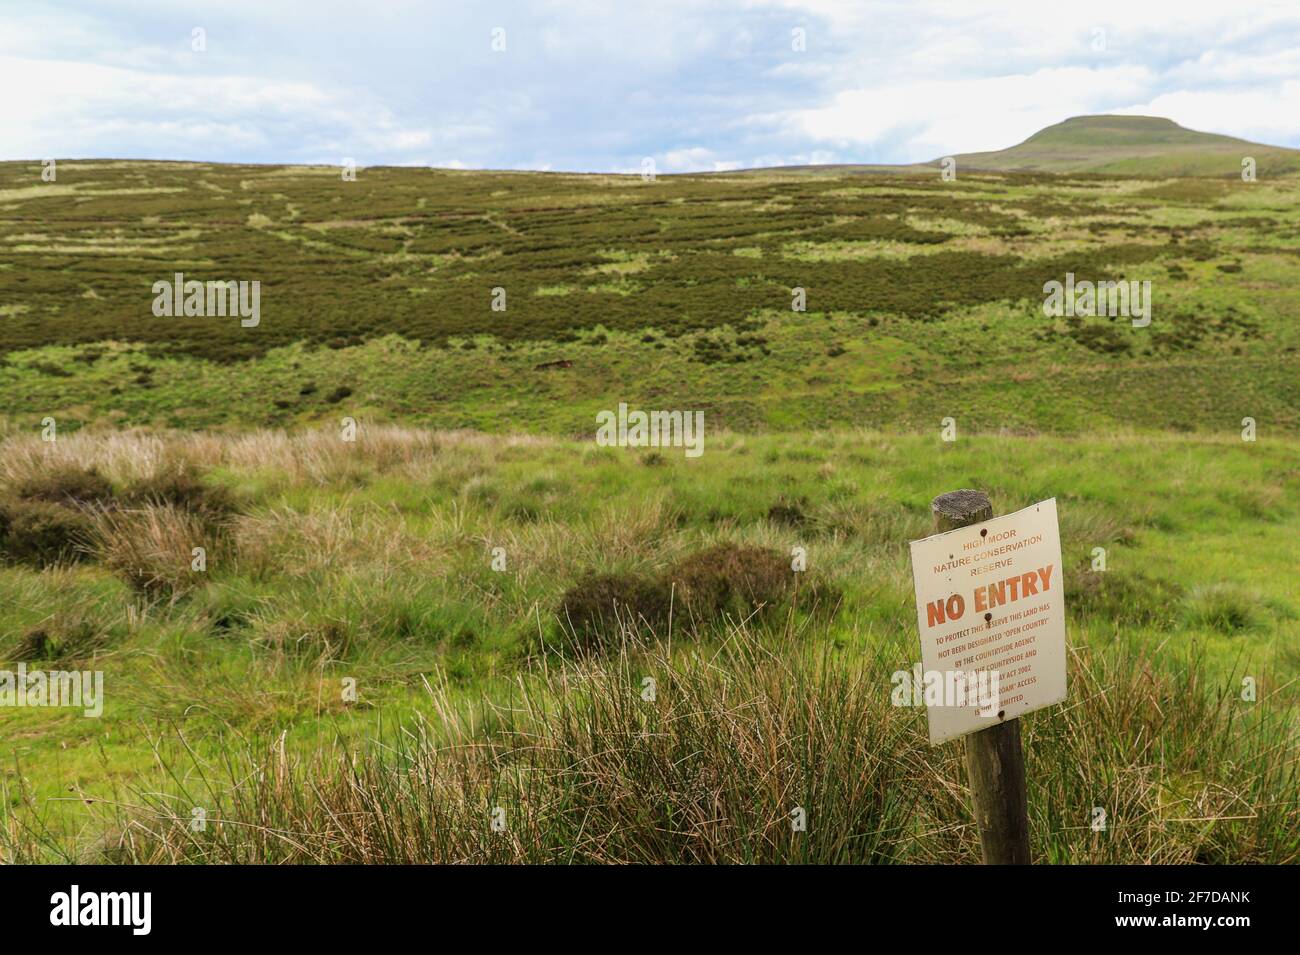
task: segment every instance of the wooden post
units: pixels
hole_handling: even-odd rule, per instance
[[[968,773],[985,864],[1030,864],[1025,770],[1018,719],[1012,719],[965,736]],[[962,489],[935,497],[932,506],[937,530],[945,531],[989,520],[993,517],[993,508],[986,494],[976,490]]]

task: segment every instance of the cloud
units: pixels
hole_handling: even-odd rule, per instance
[[[1077,6],[998,0],[968,6],[928,0],[663,0],[651,5],[562,0],[467,4],[446,0],[311,1],[226,0],[177,6],[166,0],[70,0],[55,14],[38,0],[8,0],[0,49],[1,158],[124,156],[235,161],[415,163],[434,156],[469,167],[639,171],[644,156],[664,172],[726,170],[741,165],[818,162],[912,162],[952,153],[1005,147],[1073,114],[1134,111],[1166,116],[1194,128],[1300,147],[1300,9],[1292,3],[1197,4],[1100,0]],[[191,30],[206,30],[206,51],[191,49]],[[505,29],[506,48],[493,51],[492,30]],[[792,42],[794,28],[803,30],[803,49]]]
[[[126,157],[242,161],[276,151],[278,160],[303,162],[338,162],[343,154],[389,162],[432,143],[431,130],[404,126],[386,108],[350,92],[330,91],[307,82],[279,81],[251,76],[205,76],[149,73],[112,66],[0,56],[0,85],[21,93],[0,99],[0,125],[10,131],[5,143],[7,158],[88,155],[78,144],[95,144],[91,154]]]
[[[1295,141],[1295,117],[1300,114],[1300,80],[1292,79],[1267,92],[1256,90],[1217,92],[1183,91],[1160,95],[1137,106],[1115,110],[1120,113],[1165,116],[1185,126],[1270,144]]]
[[[1144,91],[1149,76],[1141,66],[1103,70],[1069,67],[1040,70],[1029,75],[993,77],[975,80],[940,80],[840,92],[829,105],[774,118],[787,126],[789,133],[815,142],[835,144],[841,151],[857,146],[873,147],[894,161],[929,160],[942,153],[996,149],[1018,142],[1045,126],[1068,116],[1094,112],[1111,102],[1131,102]],[[991,112],[985,108],[988,103],[999,103],[999,109]]]

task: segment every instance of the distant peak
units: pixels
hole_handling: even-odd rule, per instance
[[[1102,114],[1074,116],[1042,129],[1015,146],[997,151],[965,154],[956,157],[965,168],[1008,171],[1063,172],[1102,172],[1114,174],[1231,176],[1240,174],[1243,156],[1266,157],[1273,172],[1285,174],[1300,170],[1300,152],[1251,142],[1226,135],[1189,129],[1168,118],[1155,116]]]
[[[1104,114],[1073,117],[1062,122],[1042,129],[1025,140],[1024,145],[1064,145],[1099,148],[1123,144],[1168,145],[1232,141],[1227,137],[1190,130],[1167,118],[1150,116]]]

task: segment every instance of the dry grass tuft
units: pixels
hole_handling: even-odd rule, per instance
[[[151,600],[172,600],[205,583],[204,570],[195,569],[195,548],[204,548],[204,561],[214,560],[222,543],[200,515],[172,504],[150,504],[139,508],[115,510],[100,508],[91,510],[92,538],[91,549],[107,567],[128,583],[135,592]]]
[[[176,453],[183,453],[192,442],[178,436],[130,431],[99,433],[77,432],[47,443],[34,435],[9,436],[0,442],[0,484],[15,487],[34,482],[43,482],[50,473],[62,471],[93,470],[115,484],[125,485],[155,475]]]
[[[390,472],[400,468],[426,465],[438,456],[442,438],[431,431],[393,426],[366,426],[358,428],[355,441],[344,441],[341,430],[327,429],[308,431],[292,435],[277,431],[262,431],[222,440],[219,451],[222,464],[250,472],[273,468],[291,484],[312,484],[323,486],[335,483],[351,483],[364,474]]]

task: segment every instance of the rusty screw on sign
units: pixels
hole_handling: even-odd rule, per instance
[[[968,772],[985,864],[1030,864],[1025,772],[1018,718],[969,734],[965,739]],[[991,502],[983,491],[964,489],[942,494],[932,501],[936,529],[941,532],[985,522],[994,516]]]

